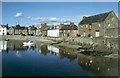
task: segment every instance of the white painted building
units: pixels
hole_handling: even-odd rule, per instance
[[[0,25],[0,35],[7,35],[7,27],[3,25]]]
[[[50,54],[51,52],[51,51],[55,53],[56,53],[57,56],[59,56],[59,48],[49,45],[47,47],[49,51],[50,49]]]
[[[52,37],[59,37],[59,28],[57,27],[53,27],[55,28],[50,27],[50,28],[47,32],[47,36]]]

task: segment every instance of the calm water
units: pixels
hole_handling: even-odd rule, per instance
[[[69,49],[61,47],[56,47],[51,45],[47,45],[42,43],[35,42],[37,43],[33,46],[23,46],[22,43],[24,41],[19,41],[15,40],[13,41],[11,40],[7,42],[5,41],[0,41],[0,52],[2,52],[2,70],[3,76],[116,76],[118,73],[117,68],[118,70],[118,66],[117,63],[118,63],[117,59],[108,58],[100,57],[93,57],[79,54],[75,54],[74,51],[77,51],[73,49]]]

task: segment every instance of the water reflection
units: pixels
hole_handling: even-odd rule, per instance
[[[22,54],[17,50],[16,54],[15,52],[16,56],[21,57],[22,57]]]
[[[4,51],[2,50],[6,51],[7,49],[7,41],[0,41],[0,52]]]
[[[87,71],[90,72],[94,73],[98,75],[110,76],[114,76],[118,75],[118,59],[107,58],[101,57],[94,57],[82,55],[79,55],[78,58],[78,63],[82,68],[82,69]]]
[[[109,76],[111,76],[109,75],[114,76],[118,75],[118,60],[114,58],[113,60],[113,58],[97,57],[93,57],[80,54],[74,53],[78,50],[72,49],[71,49],[63,47],[58,47],[51,45],[44,44],[42,43],[38,43],[33,46],[23,46],[22,42],[24,41],[7,41],[9,42],[4,41],[0,41],[1,46],[0,47],[0,51],[4,50],[8,50],[7,49],[12,52],[13,51],[15,51],[15,55],[18,57],[24,57],[24,58],[27,56],[23,56],[27,53],[31,51],[32,53],[35,52],[33,53],[38,53],[38,54],[46,56],[47,59],[48,54],[52,55],[53,56],[59,56],[60,61],[57,57],[57,62],[61,62],[60,60],[61,60],[68,59],[71,65],[72,64],[77,63],[77,64],[80,68],[77,67],[76,69],[80,69],[75,72],[76,73],[81,76],[83,71],[87,72],[92,73],[92,75]],[[37,60],[38,56],[37,54],[35,57],[37,62],[39,62],[39,60]],[[71,69],[67,69],[70,71],[72,71]],[[33,56],[33,55],[31,55],[31,59]],[[67,71],[68,70],[63,70],[65,71],[63,72]],[[52,70],[57,70],[55,69],[54,69]],[[61,72],[63,73],[62,70]],[[24,60],[26,60],[25,58]],[[69,66],[68,64],[67,66]],[[58,68],[60,68],[59,66]],[[82,69],[82,73],[81,71]],[[78,61],[75,61],[76,60]]]

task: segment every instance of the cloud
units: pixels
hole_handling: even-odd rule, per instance
[[[36,21],[37,20],[41,20],[43,18],[38,18],[40,17],[36,18],[31,18],[31,20]]]
[[[61,18],[53,17],[43,17],[31,18],[31,17],[28,19],[32,19],[30,20],[35,21],[36,26],[37,24],[40,25],[40,23],[47,23],[49,25],[53,25],[51,24],[58,25],[61,23],[69,24],[71,21],[75,23],[76,24],[77,24],[82,20],[83,16],[86,16],[87,17],[91,15],[80,15],[78,16],[62,16]]]
[[[29,19],[32,17],[30,16],[26,17]]]
[[[32,21],[36,21],[37,23],[41,23],[54,24],[56,25],[62,23],[67,23],[71,21],[68,19],[62,19],[54,17],[43,17],[45,18],[41,17],[36,17],[38,18],[31,18]]]
[[[22,17],[24,15],[22,13],[18,13],[14,16],[17,17]]]

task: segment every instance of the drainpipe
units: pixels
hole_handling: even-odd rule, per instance
[[[104,37],[106,35],[105,32],[105,20],[104,23]]]

